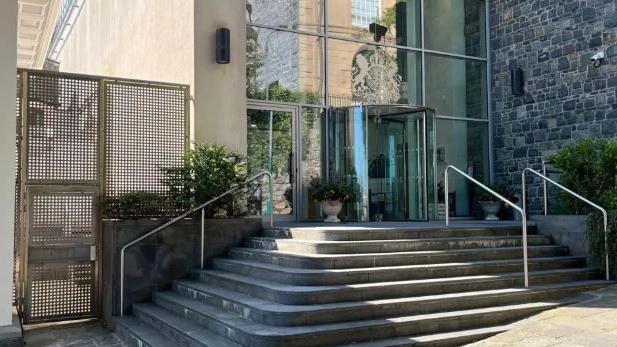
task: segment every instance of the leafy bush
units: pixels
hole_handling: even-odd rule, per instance
[[[617,141],[613,140],[588,138],[577,142],[569,144],[547,158],[549,163],[561,171],[560,178],[561,182],[567,187],[596,203],[602,201],[606,192],[612,190],[616,187],[617,165]],[[566,212],[580,214],[592,211],[588,205],[564,192],[558,192],[557,197]]]
[[[137,191],[111,197],[104,197],[101,202],[101,213],[104,218],[136,218],[159,217],[166,216],[174,213],[173,209],[171,208],[167,197],[154,193],[142,191]]]
[[[337,200],[343,202],[350,201],[353,197],[353,185],[346,182],[343,178],[337,177],[331,179],[323,178],[314,178],[309,185],[309,189],[312,193],[313,199],[316,201],[332,201]]]
[[[212,144],[196,144],[194,149],[188,150],[180,167],[164,168],[165,179],[163,181],[169,188],[171,202],[175,208],[185,210],[207,201],[223,193],[232,187],[241,183],[246,179],[246,159],[238,153],[228,150],[223,146]],[[230,209],[234,197],[230,196],[221,200],[218,205],[226,209]]]

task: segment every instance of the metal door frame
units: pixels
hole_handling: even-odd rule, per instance
[[[299,176],[301,161],[302,146],[300,141],[301,133],[300,124],[302,124],[300,119],[301,111],[301,106],[297,105],[265,101],[251,100],[247,102],[246,110],[254,110],[276,112],[282,112],[291,113],[292,119],[292,128],[291,132],[292,138],[292,150],[293,156],[291,173],[293,182],[292,185],[293,195],[293,206],[291,215],[280,215],[274,214],[275,221],[292,221],[296,222],[300,220],[300,213],[304,205],[302,190],[298,188],[299,180]]]

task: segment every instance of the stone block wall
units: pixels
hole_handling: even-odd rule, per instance
[[[566,144],[586,137],[603,138],[617,138],[617,0],[490,0],[490,23],[492,110],[494,154],[494,171],[496,180],[520,188],[520,171],[528,166],[539,168],[542,158]],[[522,68],[525,76],[525,95],[518,97],[512,95],[510,84],[510,71],[512,67]],[[541,191],[537,183],[530,186],[530,208],[536,212],[542,208]],[[590,59],[598,50],[606,50],[607,58],[600,67],[594,67]]]

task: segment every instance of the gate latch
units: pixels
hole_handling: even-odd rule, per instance
[[[90,259],[91,261],[95,261],[96,259],[96,245],[91,245],[90,248]]]

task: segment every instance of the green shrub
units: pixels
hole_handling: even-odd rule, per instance
[[[136,191],[117,196],[101,198],[101,211],[103,218],[122,218],[127,219],[137,218],[160,217],[166,216],[174,213],[173,209],[171,208],[167,197],[154,193],[142,191]]]
[[[616,187],[617,163],[617,141],[604,139],[592,139],[588,138],[565,146],[554,154],[547,158],[549,163],[560,170],[560,180],[567,187],[594,202],[601,202],[604,194]],[[588,205],[564,192],[559,191],[557,195],[559,202],[567,213],[573,213],[580,214],[592,211]]]
[[[196,144],[194,149],[188,150],[180,167],[164,168],[165,179],[163,181],[169,189],[171,202],[174,207],[185,210],[205,202],[223,193],[232,187],[241,183],[246,179],[246,159],[239,153],[227,150],[224,146],[213,144]],[[219,208],[230,210],[234,196],[229,196],[218,203]],[[211,208],[210,214],[214,213]]]
[[[313,199],[316,201],[332,201],[337,200],[343,202],[350,201],[353,197],[353,185],[348,183],[343,178],[335,177],[330,179],[324,178],[314,178],[309,185],[309,189],[312,193]]]

